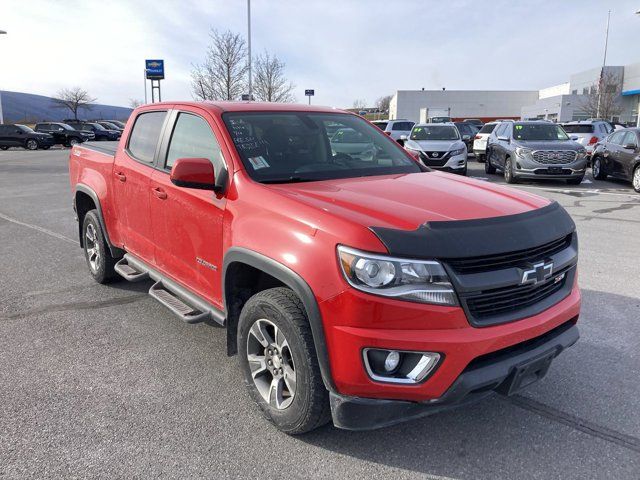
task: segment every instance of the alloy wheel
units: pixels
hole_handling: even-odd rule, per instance
[[[634,189],[638,192],[640,192],[640,166],[637,166],[634,171],[633,180],[633,185]]]
[[[251,327],[247,339],[247,358],[255,386],[262,397],[270,406],[279,410],[283,410],[290,406],[295,396],[296,390],[296,374],[292,354],[287,340],[284,335],[283,331],[272,322],[266,319],[257,319]]]
[[[97,234],[95,228],[93,224],[89,223],[87,226],[85,234],[85,247],[90,267],[93,272],[97,272],[100,266],[101,257],[101,253],[98,239]]]
[[[592,168],[592,175],[595,179],[596,178],[599,176],[600,172],[600,159],[598,158],[596,158],[593,163]]]
[[[37,141],[32,139],[31,139],[27,141],[26,145],[27,149],[32,150],[36,150],[38,146]]]

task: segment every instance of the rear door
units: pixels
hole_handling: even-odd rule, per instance
[[[613,175],[617,175],[616,171],[620,169],[617,165],[619,161],[618,158],[622,149],[622,142],[626,132],[620,131],[614,133],[608,138],[604,148],[604,158],[603,162],[607,173]]]
[[[224,158],[230,158],[228,152],[222,149],[221,133],[212,116],[203,109],[185,106],[173,112],[163,139],[161,151],[158,160],[158,169],[154,172],[151,183],[151,218],[155,243],[155,253],[156,265],[165,273],[222,309],[222,293],[221,282],[223,221],[227,197],[216,195],[213,191],[179,187],[170,181],[170,171],[176,160],[183,158],[206,158],[211,161],[217,178],[227,169]]]
[[[169,107],[156,110],[151,109],[141,111],[134,120],[125,149],[118,148],[113,169],[114,202],[120,235],[125,249],[146,262],[153,263],[155,247],[150,217],[150,186],[161,133],[167,119]]]

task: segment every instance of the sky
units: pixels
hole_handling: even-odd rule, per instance
[[[349,109],[357,98],[372,106],[378,97],[407,89],[535,90],[567,81],[570,74],[599,66],[603,59],[607,10],[612,10],[607,65],[621,65],[640,62],[640,1],[614,0],[439,0],[252,0],[252,48],[254,55],[266,49],[286,63],[286,74],[295,86],[297,101],[306,103],[304,89],[315,88],[313,103]],[[144,99],[144,58],[165,60],[166,79],[162,83],[162,100],[191,100],[190,72],[193,64],[203,62],[211,28],[247,34],[247,0],[168,1],[164,0],[91,1],[83,0],[0,0],[0,29],[9,33],[0,37],[0,89],[53,96],[60,88],[81,86],[101,103],[127,106],[130,99]]]

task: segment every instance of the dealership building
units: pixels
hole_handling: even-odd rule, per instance
[[[596,93],[601,75],[608,80],[609,85],[602,88],[614,88],[622,94],[618,100],[620,107],[620,113],[609,119],[626,123],[637,123],[640,100],[640,63],[623,66],[610,66],[592,69],[571,75],[568,82],[539,90],[527,91],[421,90],[397,90],[390,103],[389,112],[389,119],[407,119],[415,122],[422,121],[427,117],[440,116],[449,116],[456,120],[468,118],[478,118],[484,121],[499,119],[546,119],[561,122],[586,119],[590,116],[582,110],[588,97]]]

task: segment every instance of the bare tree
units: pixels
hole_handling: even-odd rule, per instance
[[[589,90],[589,93],[580,96],[582,101],[579,109],[590,118],[601,118],[611,120],[612,117],[618,115],[622,112],[622,106],[620,101],[621,89],[620,81],[619,77],[608,72],[603,72],[600,79],[600,84]]]
[[[357,99],[355,100],[354,100],[352,108],[355,110],[361,110],[365,108],[366,108],[366,101],[363,99]]]
[[[78,120],[78,111],[81,109],[93,109],[92,103],[98,99],[91,97],[87,91],[79,87],[74,87],[70,89],[60,89],[53,100],[54,103],[57,108],[68,108],[73,114],[75,120]]]
[[[142,100],[130,98],[128,102],[129,106],[129,107],[134,109],[144,104],[144,103]]]
[[[383,113],[387,113],[389,110],[390,102],[392,98],[392,95],[388,95],[380,97],[376,101],[376,106],[379,112]]]
[[[211,42],[208,48],[205,60],[202,64],[194,65],[191,73],[192,81],[192,92],[195,99],[202,100],[237,100],[245,92],[246,84],[246,75],[248,71],[246,42],[241,35],[228,31],[220,33],[213,29],[210,34]]]
[[[295,86],[287,80],[284,74],[285,63],[280,61],[275,55],[271,55],[266,50],[255,59],[255,74],[253,88],[253,92],[258,100],[270,102],[291,102],[296,101],[293,92]]]

